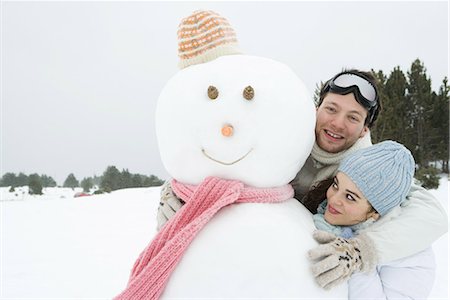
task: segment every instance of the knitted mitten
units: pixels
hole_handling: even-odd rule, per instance
[[[166,181],[163,185],[161,190],[160,199],[160,204],[158,208],[157,217],[157,229],[158,231],[166,224],[169,219],[173,217],[176,212],[184,205],[184,201],[178,198],[174,193],[171,186],[170,181]]]
[[[373,242],[366,235],[362,234],[350,239],[345,239],[325,231],[316,230],[313,235],[314,239],[321,245],[307,252],[311,260],[320,260],[312,266],[312,271],[318,284],[322,287],[328,290],[337,285],[348,280],[353,272],[367,272],[372,270],[377,263],[377,258]]]

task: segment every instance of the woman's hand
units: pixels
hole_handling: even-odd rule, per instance
[[[349,279],[354,272],[366,272],[374,269],[377,262],[376,254],[373,242],[368,237],[363,234],[350,239],[345,239],[325,231],[316,230],[313,234],[314,238],[320,245],[308,252],[309,258],[317,261],[312,267],[312,271],[318,284],[322,287],[328,290],[337,285]]]

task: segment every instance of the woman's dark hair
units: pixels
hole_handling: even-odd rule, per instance
[[[334,181],[334,177],[332,177],[319,182],[312,186],[312,187],[305,196],[302,203],[312,214],[316,214],[319,206],[323,201],[327,199],[326,195],[328,188],[332,185]],[[370,204],[369,212],[377,212]]]
[[[322,202],[326,199],[326,194],[328,189],[332,184],[334,180],[334,177],[332,177],[319,182],[312,187],[305,196],[303,200],[303,204],[311,213],[315,214],[317,213],[317,209]]]

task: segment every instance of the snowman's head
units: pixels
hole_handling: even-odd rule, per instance
[[[208,176],[239,180],[254,187],[274,187],[289,183],[300,169],[310,153],[314,142],[315,110],[312,100],[304,84],[286,65],[270,59],[244,55],[226,55],[205,63],[196,64],[183,69],[170,79],[162,91],[158,101],[156,113],[156,131],[163,164],[171,176],[181,182],[192,184],[198,184]]]

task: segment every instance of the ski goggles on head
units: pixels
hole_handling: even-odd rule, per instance
[[[378,104],[378,96],[374,86],[365,78],[356,74],[348,72],[344,72],[337,75],[328,82],[329,90],[338,94],[345,95],[350,93],[354,94],[357,101],[364,107],[370,111],[375,108]]]

